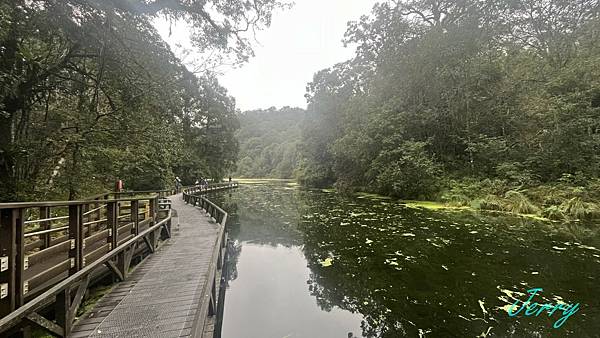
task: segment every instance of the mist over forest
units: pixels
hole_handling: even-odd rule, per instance
[[[600,0],[297,0],[139,0],[0,0],[0,337],[188,337],[241,338],[288,337],[332,338],[465,337],[599,337],[600,328],[599,277],[600,250]]]
[[[259,141],[245,132],[256,125],[242,114],[242,130],[237,134],[242,150],[237,172],[242,176],[293,177],[306,187],[334,187],[341,193],[365,191],[407,199],[435,200],[456,205],[543,215],[553,218],[598,216],[600,157],[600,26],[597,1],[443,1],[413,0],[380,2],[359,21],[349,23],[343,42],[356,47],[356,57],[317,72],[307,87],[308,108],[302,123],[291,122],[294,129],[282,145],[282,138],[268,136],[277,133],[267,128]],[[265,126],[280,118],[281,124],[289,120],[288,110],[284,109],[278,119],[273,111],[264,115]],[[300,141],[295,130],[301,124]]]

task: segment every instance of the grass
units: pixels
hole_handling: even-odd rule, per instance
[[[514,190],[511,190],[505,193],[505,211],[517,214],[538,214],[541,209],[536,206],[522,193]]]
[[[84,314],[93,308],[96,303],[113,288],[117,284],[111,285],[106,286],[106,285],[94,287],[89,290],[76,315],[78,317]]]

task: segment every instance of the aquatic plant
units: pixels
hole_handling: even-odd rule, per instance
[[[521,214],[535,214],[539,212],[539,208],[532,203],[523,193],[517,191],[511,190],[504,195],[505,199],[505,211]]]
[[[566,214],[573,218],[578,219],[584,219],[587,213],[587,208],[585,202],[579,197],[574,197],[566,201],[561,204],[560,209]]]
[[[483,198],[484,199],[479,200],[479,208],[483,210],[505,211],[505,204],[503,199],[495,195],[490,194]]]
[[[542,211],[542,216],[552,220],[563,220],[567,217],[566,216],[562,211],[559,206],[554,205],[547,207]]]
[[[586,202],[580,197],[574,197],[562,203],[560,206],[561,211],[570,217],[574,219],[591,219],[600,218],[600,207],[596,204],[590,202]]]

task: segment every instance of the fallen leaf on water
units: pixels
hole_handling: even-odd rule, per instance
[[[328,267],[332,265],[333,261],[333,259],[331,258],[326,258],[325,260],[321,261],[318,262],[324,267]]]

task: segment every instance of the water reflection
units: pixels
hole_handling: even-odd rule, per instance
[[[225,301],[222,335],[223,338],[244,337],[250,338],[279,337],[350,337],[361,332],[360,325],[362,316],[334,306],[323,312],[309,291],[310,272],[303,252],[302,235],[298,229],[299,217],[296,201],[296,191],[292,189],[253,186],[240,188],[238,192],[231,195],[220,195],[214,198],[231,214],[228,223],[230,237],[234,242],[227,267],[230,273]]]
[[[220,195],[218,199],[230,213],[230,236],[237,242],[231,269],[235,269],[226,296],[223,337],[348,337],[348,332],[365,337],[486,337],[536,337],[549,336],[597,337],[600,331],[599,314],[600,240],[595,230],[576,225],[563,226],[507,217],[497,217],[461,212],[445,213],[406,208],[389,200],[344,198],[332,193],[299,190],[279,185],[243,186],[232,195]],[[542,286],[544,302],[555,303],[559,296],[567,303],[580,302],[581,309],[558,330],[551,327],[559,316],[509,318],[506,307],[528,289]]]

